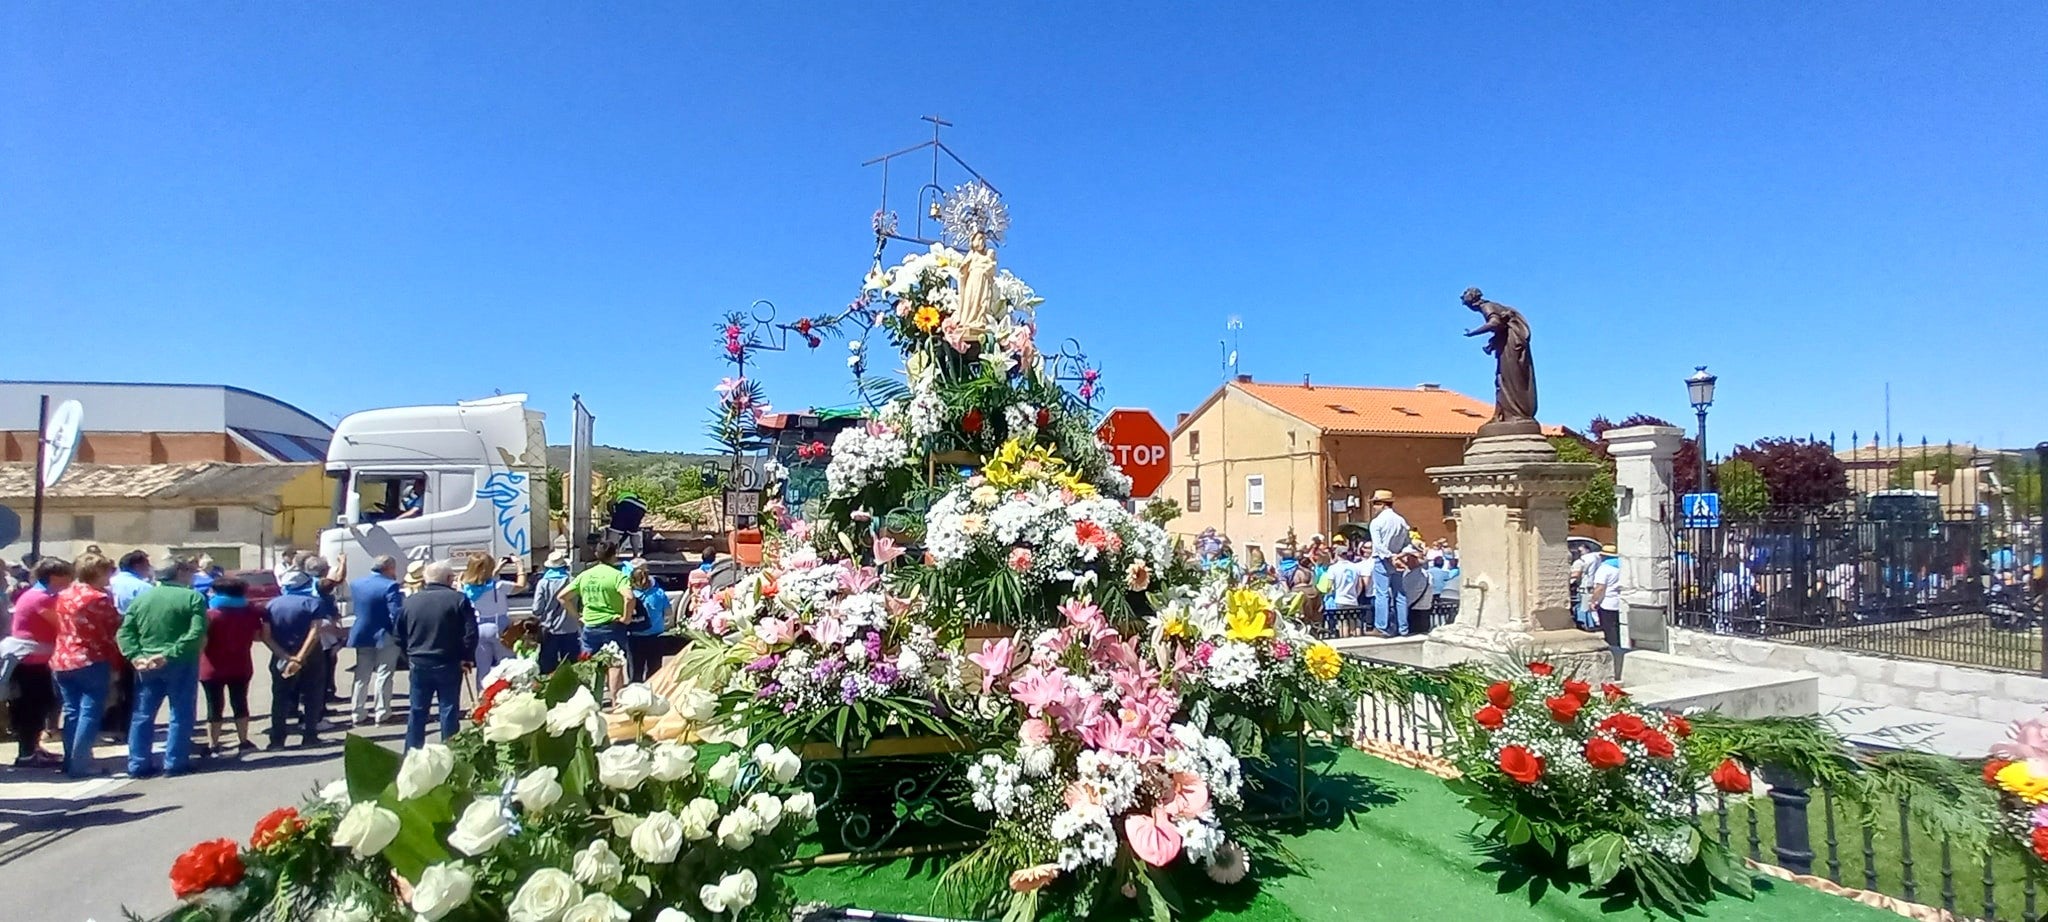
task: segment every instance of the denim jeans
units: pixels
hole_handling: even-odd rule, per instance
[[[543,674],[551,673],[562,663],[576,661],[581,651],[581,632],[572,634],[542,634],[538,659],[538,666]]]
[[[352,722],[359,726],[367,724],[372,714],[365,708],[374,706],[374,719],[381,722],[390,716],[394,674],[401,654],[395,642],[387,640],[383,645],[351,648],[355,658],[352,688]]]
[[[630,635],[626,627],[618,621],[613,621],[598,625],[586,625],[583,630],[582,639],[583,652],[594,655],[608,645],[616,644],[622,653],[626,652],[630,642]]]
[[[99,662],[72,670],[54,672],[62,700],[62,721],[63,752],[66,773],[74,777],[85,777],[93,762],[92,749],[99,730],[110,689],[112,670],[111,663]]]
[[[1371,579],[1374,597],[1374,610],[1375,626],[1380,632],[1389,636],[1404,636],[1408,633],[1406,620],[1407,604],[1404,596],[1401,575],[1395,571],[1392,558],[1374,557],[1372,566]]]
[[[455,664],[428,664],[416,659],[410,665],[409,707],[405,741],[407,751],[424,746],[430,703],[438,705],[439,725],[443,744],[460,730],[460,704],[462,673],[460,666]]]
[[[130,721],[129,736],[128,773],[136,778],[152,772],[152,750],[159,707],[167,703],[169,714],[163,769],[167,773],[181,773],[188,769],[197,700],[197,662],[171,662],[160,668],[136,673],[136,703]]]

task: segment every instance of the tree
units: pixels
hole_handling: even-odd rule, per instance
[[[1659,417],[1637,413],[1629,416],[1617,423],[1603,416],[1596,416],[1589,423],[1588,430],[1592,439],[1593,449],[1602,459],[1611,461],[1611,456],[1603,439],[1604,434],[1612,429],[1643,425],[1676,426],[1672,423]],[[1673,460],[1674,486],[1679,493],[1692,492],[1696,489],[1700,459],[1700,448],[1695,438],[1686,436]],[[1712,490],[1710,473],[1708,488]]]
[[[1763,476],[1753,464],[1745,460],[1731,459],[1717,465],[1712,475],[1719,491],[1723,520],[1744,521],[1760,519],[1772,504],[1772,498]]]
[[[1569,499],[1569,523],[1602,526],[1614,524],[1616,501],[1615,467],[1613,459],[1601,457],[1587,441],[1569,436],[1552,436],[1549,440],[1563,462],[1593,463],[1599,466],[1589,484]]]
[[[1770,503],[1777,507],[1822,507],[1845,500],[1854,495],[1848,481],[1846,468],[1827,443],[1802,439],[1766,438],[1735,449],[1730,457],[1751,464],[1761,476],[1769,492]]]

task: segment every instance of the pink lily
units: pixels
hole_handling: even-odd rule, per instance
[[[879,578],[872,568],[863,567],[847,570],[841,577],[841,586],[848,594],[857,594],[868,590],[879,584]]]
[[[1011,638],[1005,637],[994,640],[985,640],[979,652],[968,654],[969,660],[982,669],[982,694],[988,694],[997,678],[1008,672],[1013,658],[1013,642]]]
[[[887,536],[877,536],[874,541],[873,553],[875,561],[878,566],[885,566],[904,555],[905,551],[891,538]]]
[[[1033,667],[1025,671],[1010,683],[1010,693],[1012,698],[1025,706],[1032,716],[1041,716],[1048,707],[1063,700],[1066,691],[1062,673],[1057,670],[1049,672]]]
[[[1185,772],[1177,772],[1170,775],[1171,794],[1163,808],[1170,813],[1183,819],[1192,819],[1209,810],[1211,805],[1209,792],[1205,784],[1199,776]]]

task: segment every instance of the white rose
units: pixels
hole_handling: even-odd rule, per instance
[[[779,823],[783,812],[781,800],[774,795],[765,792],[752,795],[745,802],[747,809],[759,818],[761,827],[760,831],[762,835],[772,834]]]
[[[617,814],[612,819],[612,828],[614,836],[623,839],[629,839],[633,832],[645,818],[630,814]]]
[[[578,728],[588,729],[593,721],[601,729],[603,725],[599,703],[587,687],[579,686],[570,698],[551,707],[546,714],[544,725],[549,735],[557,736]]]
[[[753,752],[754,760],[758,763],[769,778],[778,783],[789,783],[795,779],[801,767],[801,759],[788,748],[772,748],[765,743],[757,746]]]
[[[797,817],[806,821],[811,820],[816,815],[816,801],[814,795],[808,791],[800,791],[785,798],[783,804],[783,809],[786,814]]]
[[[680,811],[678,819],[685,836],[689,841],[697,841],[707,838],[711,835],[712,824],[718,820],[718,808],[716,803],[708,799],[700,797],[693,800]]]
[[[522,692],[503,695],[491,707],[484,721],[484,736],[488,741],[502,743],[515,741],[541,728],[545,722],[547,707],[538,696]]]
[[[322,787],[316,796],[320,802],[333,807],[344,808],[350,806],[351,800],[345,779],[338,779]]]
[[[396,778],[396,793],[399,800],[411,800],[429,793],[447,779],[454,765],[454,754],[446,745],[434,743],[409,751],[405,755]]]
[[[734,851],[743,850],[752,844],[756,832],[760,831],[761,819],[745,807],[741,806],[736,808],[720,821],[717,831],[719,844],[726,849]]]
[[[664,864],[673,862],[684,840],[683,828],[675,816],[665,811],[657,811],[648,815],[635,830],[630,838],[630,845],[634,854],[643,861],[653,864]]]
[[[464,810],[448,838],[448,843],[457,850],[472,857],[478,856],[488,851],[510,835],[512,829],[503,814],[499,801],[493,798],[483,798],[471,802]]]
[[[680,910],[672,908],[663,908],[655,918],[654,922],[697,922],[688,915]]]
[[[557,868],[544,867],[533,872],[519,888],[507,908],[509,922],[558,922],[563,914],[582,898],[582,889],[571,875]]]
[[[474,883],[473,876],[458,863],[449,862],[430,866],[423,871],[418,882],[413,885],[410,906],[423,922],[435,922],[469,900]]]
[[[558,780],[559,770],[549,766],[536,769],[520,778],[514,788],[514,798],[530,812],[543,812],[557,802],[564,792]]]
[[[643,683],[634,683],[624,687],[616,698],[615,709],[629,717],[637,720],[652,717],[661,717],[669,711],[669,702]]]
[[[601,889],[608,889],[617,884],[624,870],[623,863],[611,850],[607,841],[599,838],[572,858],[572,870],[575,879],[582,884]]]
[[[677,714],[694,723],[700,723],[708,721],[716,715],[718,696],[693,684],[677,689],[677,695],[672,704]]]
[[[695,768],[696,751],[694,747],[671,740],[665,740],[655,746],[651,754],[651,776],[659,781],[672,782],[687,778]]]
[[[601,893],[592,893],[573,906],[562,917],[562,922],[628,922],[632,915],[608,896]]]
[[[634,742],[608,747],[597,756],[598,779],[603,786],[624,790],[636,788],[648,778],[652,767],[647,752]]]
[[[513,688],[528,688],[537,681],[540,674],[537,662],[531,659],[513,657],[499,661],[486,675],[481,686],[487,688],[502,678]]]
[[[712,912],[738,911],[750,906],[757,897],[758,882],[752,871],[744,870],[725,876],[715,885],[706,885],[700,888],[700,901]]]
[[[343,816],[334,830],[332,841],[336,847],[350,848],[359,858],[378,854],[394,840],[399,830],[400,822],[397,814],[372,802],[365,802],[351,807]]]
[[[708,780],[720,786],[730,788],[736,783],[742,763],[742,756],[734,751],[717,760],[707,773]]]

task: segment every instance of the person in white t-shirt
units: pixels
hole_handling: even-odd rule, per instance
[[[1353,626],[1361,617],[1359,610],[1364,587],[1368,578],[1368,572],[1358,558],[1358,552],[1347,544],[1338,549],[1338,558],[1332,564],[1328,574],[1331,580],[1333,605],[1325,614],[1326,624],[1335,627],[1340,636],[1352,636]]]
[[[1604,545],[1595,564],[1591,569],[1589,609],[1596,613],[1599,628],[1610,646],[1620,647],[1620,596],[1621,568],[1615,545]]]

